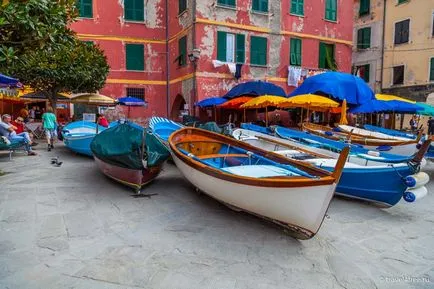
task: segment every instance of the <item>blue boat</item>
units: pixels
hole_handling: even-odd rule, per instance
[[[169,147],[168,142],[169,136],[174,132],[184,127],[180,124],[163,117],[152,117],[149,122],[149,128],[155,136],[159,138],[167,147]]]
[[[408,133],[391,129],[387,129],[385,128],[372,125],[369,125],[365,124],[364,127],[366,129],[372,131],[381,133],[386,134],[391,136],[400,137],[411,139],[416,139],[417,137],[418,136],[410,133]]]
[[[337,195],[369,201],[384,207],[390,207],[398,203],[408,190],[410,186],[418,186],[410,183],[408,178],[412,179],[413,174],[418,173],[422,157],[416,154],[410,159],[395,155],[376,152],[374,154],[363,148],[351,144],[351,151],[336,190]],[[247,142],[252,145],[284,155],[288,157],[305,161],[327,170],[333,170],[337,155],[347,144],[323,138],[303,132],[276,126],[275,132],[278,137],[273,137],[270,130],[250,124],[242,124],[243,130],[234,131],[234,137]],[[293,148],[288,151],[288,147]]]
[[[77,121],[68,124],[63,128],[62,133],[66,147],[68,147],[71,151],[88,156],[93,156],[90,145],[96,134],[96,124],[92,122],[82,121]],[[98,125],[98,133],[106,129],[106,128]]]

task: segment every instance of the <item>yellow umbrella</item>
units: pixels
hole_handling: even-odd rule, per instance
[[[280,96],[264,95],[265,96],[260,96],[252,99],[241,106],[241,108],[250,109],[265,108],[266,110],[265,114],[266,120],[266,126],[268,126],[268,107],[271,106],[278,106],[283,102],[287,100],[286,98]]]
[[[376,94],[375,96],[377,100],[387,101],[391,101],[396,100],[411,103],[415,104],[417,102],[408,99],[393,95],[381,94]]]
[[[118,102],[112,98],[103,95],[91,93],[86,93],[88,94],[81,94],[77,96],[74,96],[70,101],[71,103],[75,103],[91,105],[103,105],[105,106],[110,105],[114,105]]]
[[[339,123],[339,124],[343,125],[347,125],[348,124],[347,115],[346,117],[347,107],[347,102],[345,98],[342,104],[341,111],[341,117]]]
[[[305,95],[300,95],[292,97],[285,99],[285,101],[280,104],[280,107],[292,107],[290,106],[297,107],[310,108],[314,107],[321,108],[327,108],[338,107],[339,103],[329,98],[323,96],[312,94],[303,94]]]

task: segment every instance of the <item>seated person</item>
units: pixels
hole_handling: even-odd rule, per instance
[[[18,134],[23,133],[25,131],[24,124],[24,119],[21,117],[17,117],[15,121],[12,122],[12,126],[13,125],[16,127],[15,132]]]
[[[11,116],[7,114],[4,114],[1,119],[0,124],[0,135],[7,137],[12,143],[12,141],[17,142],[23,142],[25,146],[25,149],[28,155],[31,156],[36,155],[36,153],[32,151],[32,142],[28,133],[27,132],[23,132],[19,134],[17,134],[15,130],[18,128],[11,124]]]

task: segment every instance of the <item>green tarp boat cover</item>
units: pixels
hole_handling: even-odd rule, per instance
[[[219,134],[223,133],[223,129],[218,126],[216,122],[208,122],[204,124],[198,126],[198,128],[204,129],[212,132],[219,133]]]
[[[95,136],[91,144],[91,149],[94,155],[103,161],[113,165],[133,169],[143,169],[144,167],[142,159],[142,147],[143,139],[145,139],[145,154],[143,154],[143,158],[147,163],[147,167],[157,166],[164,162],[169,156],[170,154],[166,147],[152,134],[148,133],[144,134],[144,129],[136,124],[127,122],[107,129]]]

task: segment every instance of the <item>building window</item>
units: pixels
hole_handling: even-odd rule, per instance
[[[236,0],[218,0],[217,3],[219,5],[226,6],[235,7],[236,5]]]
[[[126,96],[129,97],[134,97],[143,100],[145,100],[145,89],[143,88],[126,88]]]
[[[245,35],[241,34],[234,34],[218,31],[217,34],[217,59],[224,62],[230,62],[245,63]]]
[[[325,11],[325,18],[326,20],[335,21],[337,20],[337,0],[326,0]]]
[[[365,49],[370,48],[371,44],[371,28],[369,27],[365,28],[363,28],[358,30],[357,37],[357,48],[360,49]]]
[[[432,18],[432,36],[434,36],[434,13],[433,11]]]
[[[398,0],[398,5],[409,1],[410,0]]]
[[[267,65],[267,38],[259,37],[255,36],[251,36],[250,43],[250,63],[254,65],[260,65],[264,66]]]
[[[79,17],[84,18],[92,18],[93,16],[93,11],[92,0],[78,0],[77,3],[77,8],[79,11]]]
[[[434,81],[434,57],[430,59],[430,81]]]
[[[268,12],[268,0],[252,0],[252,10],[262,12]]]
[[[366,65],[357,66],[357,73],[365,82],[369,83],[370,81],[370,64],[366,64]]]
[[[360,16],[366,15],[370,13],[370,0],[360,0],[360,4],[359,15]]]
[[[179,0],[179,14],[180,14],[186,10],[187,8],[187,0]]]
[[[144,69],[144,45],[142,44],[126,44],[126,70],[143,71]]]
[[[124,19],[130,21],[136,21],[143,22],[144,20],[144,1],[142,0],[124,0]]]
[[[302,62],[302,40],[297,38],[291,38],[290,41],[290,65],[297,66],[301,66]]]
[[[179,66],[185,66],[187,63],[187,36],[183,36],[185,37],[180,38],[178,42],[178,51],[179,55],[178,58],[178,62]]]
[[[393,85],[399,85],[404,83],[404,65],[400,65],[402,66],[397,66],[393,67]]]
[[[335,60],[335,48],[334,44],[329,44],[321,42],[320,41],[319,54],[319,68],[325,69],[336,70],[337,70],[337,64]]]
[[[304,15],[304,0],[291,0],[291,9],[290,13],[292,14],[299,15]]]
[[[395,23],[395,35],[394,44],[399,44],[408,43],[409,41],[409,36],[410,20],[408,19],[406,20],[405,20]]]

